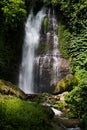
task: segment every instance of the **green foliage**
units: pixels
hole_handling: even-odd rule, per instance
[[[68,51],[70,44],[70,33],[67,28],[66,30],[65,27],[62,23],[59,23],[58,32],[60,45],[60,50],[62,54],[62,55],[64,58],[68,58],[69,56],[69,51]]]
[[[82,121],[84,125],[84,129],[86,130],[87,124],[87,104],[86,100],[87,96],[86,97],[87,89],[86,91],[87,85],[87,81],[86,83],[87,77],[87,18],[86,20],[87,14],[87,0],[80,1],[72,0],[65,1],[63,0],[60,1],[58,0],[58,4],[60,5],[60,12],[61,12],[63,16],[62,18],[63,24],[64,24],[66,28],[62,29],[60,27],[60,30],[66,30],[67,27],[68,31],[70,34],[71,35],[68,40],[67,40],[69,44],[67,44],[66,39],[66,38],[63,41],[62,37],[60,40],[60,48],[61,52],[65,53],[65,54],[62,55],[66,55],[66,51],[65,50],[67,49],[68,55],[69,53],[71,67],[70,71],[75,75],[78,80],[79,81],[77,85],[74,84],[73,89],[66,97],[66,101],[68,102],[70,109],[70,111],[69,116],[74,117],[78,117],[83,120]],[[63,32],[64,37],[66,37],[67,34],[67,32],[66,31],[64,36],[64,31],[60,31]],[[66,48],[64,48],[65,45]],[[60,34],[59,37],[60,39]]]
[[[87,67],[87,56],[86,58],[87,54],[87,33],[84,34],[84,32],[78,36],[74,36],[71,41],[70,47],[70,51],[72,58],[72,64],[74,67],[74,71],[76,68],[76,66],[80,66],[80,68],[82,68],[87,69],[86,65]]]
[[[59,101],[55,102],[55,104],[53,106],[58,109],[62,111],[66,108],[65,107],[64,104],[60,101]]]
[[[3,78],[8,80],[11,72],[13,72],[12,68],[13,70],[15,66],[14,64],[18,63],[19,57],[20,50],[22,45],[22,38],[19,37],[22,36],[22,32],[23,28],[22,27],[27,14],[26,10],[25,9],[25,2],[22,0],[1,0],[0,3],[0,78]],[[10,69],[10,72],[9,70]]]
[[[24,5],[24,1],[22,0],[7,0],[9,1],[5,0],[3,1],[3,5],[1,9],[3,12],[3,13],[5,20],[5,24],[11,26],[13,28],[17,28],[17,26],[19,26],[18,22],[21,23],[23,23],[21,22],[25,19],[26,13],[25,6]]]
[[[86,112],[87,114],[87,108],[86,110],[87,102],[85,101],[87,97],[86,95],[87,91],[86,87],[87,89],[87,81],[86,83],[87,79],[87,35],[86,30],[84,30],[80,33],[82,34],[76,35],[76,34],[72,36],[72,37],[69,50],[70,54],[72,58],[71,59],[72,72],[74,73],[77,78],[79,82],[77,83],[80,83],[76,86],[74,86],[72,91],[67,95],[65,99],[66,99],[66,100],[69,104],[70,111],[68,115],[70,117],[76,117],[80,119],[84,125],[84,129],[86,130],[87,123],[86,122],[87,116]]]
[[[82,70],[79,65],[78,67],[77,65],[76,69],[76,73],[75,74],[78,80],[79,81],[80,81],[87,78],[87,71],[83,68]]]
[[[1,77],[1,76],[6,77],[8,66],[9,68],[9,63],[11,55],[10,56],[10,51],[8,47],[4,45],[4,38],[1,33],[0,38],[0,79]]]
[[[30,103],[26,101],[21,100],[17,98],[13,98],[8,100],[6,99],[0,99],[0,129],[7,130],[11,129],[12,130],[25,130],[23,129],[28,130],[45,130],[43,129],[48,130],[52,130],[52,127],[50,127],[49,123],[48,123],[50,119],[50,115],[46,113],[50,113],[49,112],[48,108],[47,110],[43,107],[39,105]]]
[[[52,96],[51,98],[52,95],[47,93],[46,93],[42,93],[44,94],[37,95],[32,101],[36,102],[37,103],[42,103],[46,102],[51,105],[53,102],[54,101],[51,101]]]
[[[87,13],[87,1],[86,0],[80,1],[71,1],[73,0],[65,1],[62,0],[59,2],[61,6],[60,7],[61,12],[62,10],[63,15],[65,18],[66,21],[67,19],[67,23],[65,23],[69,26],[67,27],[70,28],[70,31],[74,31],[74,34],[76,32],[80,33],[81,31],[87,27],[86,17]]]
[[[58,0],[43,0],[44,3],[49,4],[53,4],[51,5],[56,6],[58,4]]]
[[[87,113],[84,113],[84,115],[82,117],[83,128],[86,130],[87,130]]]
[[[83,80],[82,79],[78,86],[76,86],[70,93],[65,96],[65,100],[69,103],[70,112],[73,117],[77,117],[78,119],[78,117],[82,120],[83,124],[85,124],[84,128],[86,128],[86,123],[87,125],[86,121],[87,117],[87,106],[86,108],[87,104],[87,99],[86,101],[87,97],[87,78]]]

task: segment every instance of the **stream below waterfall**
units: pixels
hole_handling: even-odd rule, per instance
[[[51,105],[47,103],[43,103],[44,106],[47,106],[51,108],[51,109],[54,113],[54,119],[53,126],[55,129],[56,130],[81,130],[80,127],[78,127],[79,122],[78,119],[70,119],[65,117],[63,113],[64,112],[62,112],[59,110],[53,107],[51,107]]]

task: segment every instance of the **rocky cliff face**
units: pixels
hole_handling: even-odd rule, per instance
[[[44,20],[43,25],[45,29],[45,31],[41,32],[41,37],[39,46],[36,52],[37,55],[35,59],[34,76],[35,76],[34,79],[34,84],[35,82],[34,86],[35,90],[34,90],[36,93],[41,92],[52,92],[53,90],[53,89],[52,85],[54,84],[63,78],[67,73],[69,69],[69,61],[63,58],[59,50],[59,46],[58,33],[58,22],[54,12],[54,10],[50,10],[50,8],[47,12],[46,16]]]

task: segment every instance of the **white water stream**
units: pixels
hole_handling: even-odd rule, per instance
[[[33,90],[34,84],[33,86],[34,81],[33,80],[33,75],[35,74],[33,74],[35,54],[35,51],[38,46],[40,38],[40,34],[41,26],[43,19],[45,15],[45,9],[42,9],[42,10],[38,12],[36,16],[33,15],[32,10],[31,13],[29,15],[25,24],[25,35],[24,42],[23,51],[22,62],[20,70],[19,80],[19,84],[20,90],[21,88],[24,92],[29,94],[30,93],[34,93],[34,88]]]

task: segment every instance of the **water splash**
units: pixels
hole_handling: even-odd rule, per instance
[[[42,10],[38,12],[36,16],[34,16],[32,10],[31,13],[29,15],[25,24],[25,35],[24,42],[23,51],[22,62],[20,70],[19,81],[19,85],[20,89],[21,89],[26,93],[34,93],[34,88],[33,88],[34,86],[33,81],[34,83],[33,79],[34,79],[33,77],[34,73],[33,75],[34,63],[35,55],[35,51],[38,46],[40,38],[40,34],[41,26],[43,19],[45,15],[45,9],[42,9]]]

